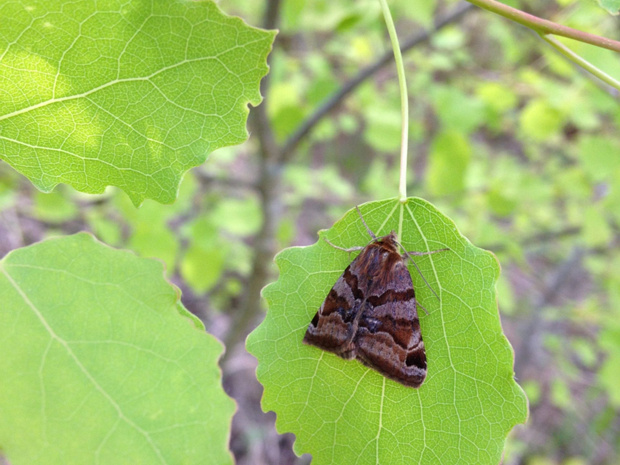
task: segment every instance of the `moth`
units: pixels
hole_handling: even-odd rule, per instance
[[[419,388],[425,380],[427,369],[425,349],[421,333],[413,282],[405,261],[410,255],[427,255],[449,249],[442,249],[426,252],[407,252],[401,255],[399,242],[394,231],[384,237],[376,237],[367,225],[358,207],[358,213],[372,240],[367,246],[348,249],[338,247],[328,242],[333,247],[349,252],[361,250],[360,254],[353,260],[336,282],[307,328],[303,342],[335,354],[347,360],[356,359],[390,379],[409,387]]]

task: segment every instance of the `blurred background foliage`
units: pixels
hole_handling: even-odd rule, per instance
[[[411,103],[409,193],[429,200],[453,220],[472,243],[495,252],[502,266],[498,301],[504,329],[515,350],[515,373],[530,398],[530,420],[510,435],[504,464],[620,465],[620,136],[619,94],[566,61],[530,31],[484,11],[472,9],[404,54]],[[281,181],[276,199],[266,204],[260,194],[259,128],[252,126],[247,144],[215,152],[207,163],[185,176],[176,204],[167,206],[148,201],[137,210],[124,194],[111,189],[101,196],[86,196],[60,186],[53,194],[42,194],[5,164],[0,164],[0,254],[53,235],[89,230],[106,243],[165,261],[169,278],[182,288],[184,304],[204,320],[210,333],[238,344],[227,348],[226,387],[240,404],[231,444],[240,464],[308,463],[309,457],[296,458],[291,450],[292,437],[276,435],[272,416],[259,412],[260,387],[254,378],[255,362],[229,334],[253,277],[256,239],[269,208],[277,212],[271,234],[272,250],[315,242],[317,230],[329,227],[343,212],[364,201],[397,196],[400,117],[398,87],[393,64],[389,62],[323,117],[281,166]],[[337,90],[390,49],[377,0],[288,0],[281,2],[279,33],[271,59],[270,87],[263,105],[276,144],[284,144],[306,119]],[[619,21],[588,0],[511,1],[504,2],[561,24],[620,40]],[[458,6],[457,2],[434,0],[391,0],[401,41],[432,26],[434,20]],[[620,77],[620,57],[612,52],[573,42],[571,48],[616,78]],[[219,6],[255,25],[263,24],[265,1],[228,0]]]

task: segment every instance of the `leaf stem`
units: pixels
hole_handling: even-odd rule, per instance
[[[554,47],[557,51],[589,72],[600,79],[602,81],[620,91],[620,82],[574,52],[554,37],[546,34],[540,34],[541,38]]]
[[[402,203],[407,197],[406,186],[407,166],[408,144],[408,128],[409,124],[408,113],[408,96],[405,73],[401,51],[393,20],[386,0],[379,0],[391,41],[397,71],[400,90],[401,104],[401,144],[400,167],[399,196]]]

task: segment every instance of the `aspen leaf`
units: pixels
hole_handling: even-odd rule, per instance
[[[154,260],[139,258],[132,253],[111,249],[84,233],[47,241],[13,251],[0,261],[0,361],[0,448],[13,465],[104,464],[233,464],[227,443],[235,403],[223,392],[218,360],[223,348],[181,304],[178,290],[164,280],[162,263]]]
[[[359,464],[497,465],[501,459],[506,435],[515,424],[524,422],[527,416],[527,402],[523,392],[513,379],[513,352],[500,326],[495,289],[500,267],[493,255],[474,246],[458,232],[453,222],[422,199],[409,198],[404,204],[395,199],[368,203],[360,207],[365,220],[378,237],[395,230],[407,251],[426,251],[449,247],[450,251],[415,258],[423,274],[440,298],[436,299],[411,264],[410,269],[418,300],[430,313],[419,312],[428,365],[427,379],[419,389],[408,388],[386,378],[356,361],[346,361],[333,354],[302,344],[308,324],[336,281],[356,255],[332,248],[324,239],[344,248],[368,244],[370,238],[354,208],[328,230],[321,232],[319,241],[311,246],[285,249],[275,258],[280,272],[279,279],[262,291],[269,307],[265,321],[248,337],[247,348],[259,361],[257,376],[265,388],[262,403],[263,409],[277,412],[276,426],[279,432],[296,433],[295,452],[313,454],[313,465],[354,463]]]
[[[0,47],[0,158],[24,175],[41,191],[50,192],[58,183],[65,183],[82,192],[101,193],[108,186],[120,187],[138,205],[147,197],[162,203],[173,203],[184,172],[204,162],[208,153],[218,148],[239,143],[247,139],[246,122],[249,103],[256,105],[261,101],[259,82],[267,72],[266,58],[275,34],[250,27],[240,19],[224,15],[212,1],[159,1],[147,0],[68,3],[60,0],[34,0],[27,2],[0,2],[0,16],[3,20]]]

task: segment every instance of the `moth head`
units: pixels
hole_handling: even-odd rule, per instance
[[[394,252],[398,253],[399,247],[396,234],[393,230],[389,235],[384,236],[377,238],[376,243],[380,245],[388,252]]]

